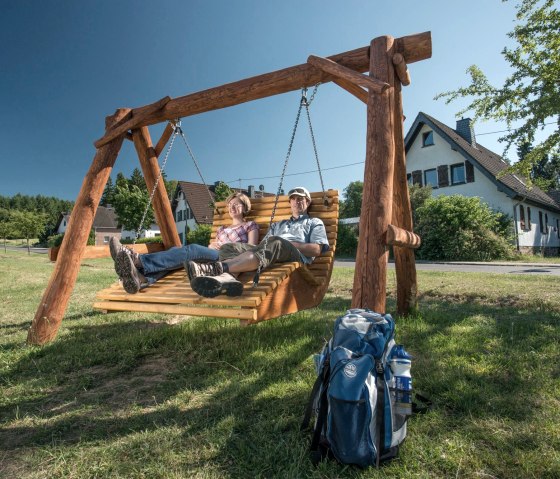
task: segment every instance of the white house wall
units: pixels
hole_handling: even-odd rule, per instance
[[[522,231],[520,227],[519,202],[514,200],[503,192],[498,191],[496,184],[487,177],[477,166],[475,162],[471,161],[474,168],[474,182],[440,187],[433,187],[433,196],[457,194],[470,197],[479,197],[494,210],[500,211],[517,220],[516,227],[520,247],[560,247],[560,240],[557,222],[560,218],[558,213],[523,202],[525,216],[527,220],[527,207],[531,208],[531,231]],[[422,182],[424,186],[424,171],[436,168],[441,165],[451,165],[465,162],[465,157],[458,151],[452,150],[450,144],[446,141],[427,125],[424,124],[407,153],[407,174],[417,170],[422,170]],[[548,215],[548,234],[541,234],[539,223],[539,211]],[[434,145],[422,147],[423,133],[433,131]],[[451,174],[449,170],[449,179],[451,183]],[[514,205],[516,209],[514,216]]]

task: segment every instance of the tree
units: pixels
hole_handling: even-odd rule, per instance
[[[344,190],[344,199],[340,208],[340,218],[351,218],[360,216],[361,210],[363,191],[363,181],[352,181]]]
[[[560,154],[555,154],[549,155],[547,154],[534,162],[531,167],[530,176],[531,181],[544,191],[560,188]],[[533,149],[532,145],[528,142],[524,142],[516,148],[519,161],[523,161],[526,157]]]
[[[470,97],[474,98],[468,106],[459,112],[458,116],[468,111],[474,111],[474,119],[505,121],[509,132],[498,140],[505,143],[504,156],[512,145],[517,145],[527,142],[533,145],[536,132],[541,129],[554,118],[556,122],[556,129],[519,161],[510,168],[529,179],[532,166],[548,154],[557,155],[560,147],[560,65],[560,13],[555,6],[555,0],[521,0],[517,7],[517,24],[512,32],[507,35],[518,44],[512,49],[505,47],[501,53],[514,71],[499,88],[492,86],[483,72],[475,64],[466,69],[472,80],[469,86],[438,94],[435,99],[446,98],[446,105],[459,98]],[[514,129],[513,123],[520,121],[522,125]]]
[[[215,202],[223,201],[235,191],[225,183],[221,181],[219,181],[215,188],[214,192],[215,196]]]
[[[100,205],[103,206],[112,205],[113,203],[113,198],[115,194],[115,190],[116,188],[113,183],[111,177],[109,177],[105,186],[103,194],[100,201]]]
[[[411,208],[413,220],[413,225],[417,225],[417,216],[416,211],[431,197],[432,193],[432,189],[431,185],[424,186],[420,186],[417,184],[409,185],[409,189]]]
[[[13,219],[9,211],[4,209],[0,209],[0,237],[4,240],[4,244],[5,254],[7,251],[7,238],[13,236],[15,232],[15,226],[13,222]]]
[[[142,173],[138,168],[134,168],[134,169],[129,180],[128,179],[128,184],[129,188],[133,188],[131,187],[136,186],[142,191],[147,191],[147,188],[145,180]]]
[[[128,181],[122,172],[118,172],[117,175],[115,183],[116,187],[124,188],[128,188]]]
[[[140,223],[147,204],[149,203],[149,196],[147,192],[141,190],[134,184],[130,190],[126,187],[117,186],[113,201],[113,206],[121,224],[128,230],[136,231]],[[155,219],[152,207],[150,206],[144,219],[143,224],[143,228],[153,223]]]
[[[46,215],[43,213],[36,213],[25,211],[13,211],[12,213],[13,223],[17,231],[27,242],[28,253],[30,254],[30,244],[29,240],[32,238],[36,238],[45,227],[47,219]]]

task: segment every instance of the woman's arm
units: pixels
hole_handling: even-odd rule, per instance
[[[259,244],[258,243],[258,239],[259,231],[258,227],[248,232],[248,244],[255,245]]]

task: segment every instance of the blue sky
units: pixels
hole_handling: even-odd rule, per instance
[[[481,67],[493,83],[500,84],[509,72],[500,52],[510,41],[506,34],[514,27],[515,3],[498,0],[444,1],[286,0],[280,1],[144,0],[1,0],[0,35],[2,66],[0,74],[0,137],[3,147],[0,153],[0,195],[40,194],[74,200],[95,154],[93,142],[104,134],[104,118],[120,107],[138,107],[167,96],[175,97],[306,62],[308,55],[327,56],[365,46],[375,37],[387,34],[397,37],[431,30],[434,54],[431,59],[410,65],[412,84],[402,89],[407,131],[420,110],[453,127],[463,102],[449,105],[433,99],[436,94],[468,83],[465,71],[472,63]],[[276,192],[299,102],[299,91],[183,119],[183,127],[207,183],[222,180],[233,186],[264,185],[266,190]],[[334,84],[321,85],[310,109],[326,188],[344,189],[351,181],[364,179],[366,106]],[[301,122],[284,183],[285,189],[302,184],[319,191],[320,183],[316,168],[306,123]],[[168,178],[190,181],[200,180],[182,142],[176,142],[167,166]],[[482,134],[505,129],[504,124],[482,123],[476,124],[477,141],[500,154],[499,134]],[[113,171],[129,175],[138,162],[132,143],[125,142]],[[155,143],[164,125],[149,127]]]

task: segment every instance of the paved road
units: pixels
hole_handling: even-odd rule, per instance
[[[481,272],[511,274],[539,274],[560,276],[560,264],[528,263],[474,263],[452,262],[419,262],[416,263],[417,270],[452,272]],[[355,268],[355,262],[351,261],[340,261],[336,260],[334,266]],[[389,269],[394,269],[394,263],[390,262]]]

